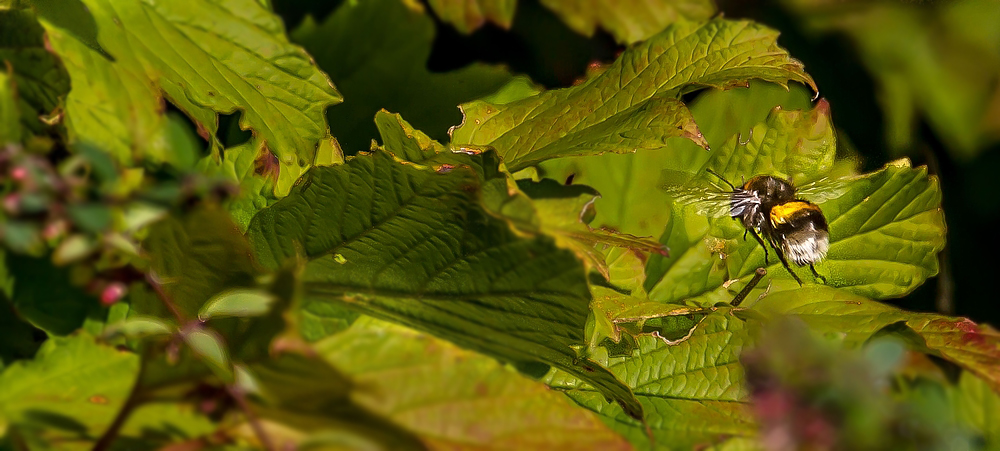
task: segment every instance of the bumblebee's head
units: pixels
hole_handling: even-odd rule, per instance
[[[795,195],[795,190],[792,184],[786,180],[772,176],[763,175],[753,177],[744,184],[742,189],[755,194],[760,200],[763,205],[765,210],[774,205],[793,200]]]

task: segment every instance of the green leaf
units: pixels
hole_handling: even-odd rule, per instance
[[[228,352],[221,336],[212,329],[197,327],[190,330],[182,331],[181,336],[190,348],[211,370],[214,374],[227,384],[232,384],[234,380],[233,366]]]
[[[996,390],[1000,391],[1000,334],[990,326],[977,324],[965,318],[957,318],[934,314],[908,312],[895,307],[870,300],[846,290],[815,286],[799,290],[774,292],[762,298],[753,308],[766,314],[794,315],[819,331],[830,331],[838,335],[847,347],[860,345],[881,330],[900,323],[911,330],[920,338],[915,342],[911,340],[909,344],[920,351],[933,354],[957,364],[982,378]]]
[[[571,347],[583,344],[583,331],[590,297],[582,264],[546,236],[518,237],[503,221],[488,214],[479,203],[479,177],[464,166],[441,172],[395,161],[389,153],[380,151],[357,157],[340,166],[313,169],[288,196],[255,216],[247,232],[260,262],[271,267],[298,255],[309,259],[303,277],[306,300],[324,300],[427,331],[455,343],[512,362],[540,362],[553,365],[587,380],[624,406],[630,416],[642,417],[632,395],[605,370],[584,359],[579,359]]]
[[[87,7],[79,0],[27,0],[37,11],[40,18],[47,22],[53,27],[57,28],[76,39],[86,46],[112,61],[115,59],[103,49],[98,41],[98,31],[96,22]]]
[[[55,267],[47,258],[37,258],[7,253],[7,266],[15,281],[11,300],[15,309],[21,317],[33,325],[51,334],[62,335],[71,333],[81,326],[90,313],[100,310],[99,302],[95,297],[72,283],[70,269],[66,267]]]
[[[435,34],[433,21],[423,13],[409,8],[399,0],[366,0],[358,2],[346,2],[320,25],[308,19],[292,33],[293,39],[305,47],[343,93],[348,102],[327,111],[331,129],[349,154],[368,150],[371,140],[378,135],[372,120],[379,109],[386,109],[410,118],[418,129],[425,130],[435,139],[444,140],[448,127],[460,122],[462,116],[455,107],[459,104],[489,94],[511,80],[511,75],[501,67],[479,64],[446,73],[432,73],[426,68]]]
[[[592,414],[576,407],[563,396],[501,364],[490,358],[458,348],[448,343],[405,328],[364,320],[355,323],[348,331],[326,339],[316,345],[318,352],[356,381],[359,387],[369,387],[356,393],[353,399],[412,431],[432,449],[506,449],[529,450],[577,449],[623,450],[631,449],[625,441],[607,428]]]
[[[943,248],[945,225],[940,205],[941,193],[936,177],[927,175],[926,168],[911,168],[908,161],[898,161],[877,172],[862,176],[841,178],[804,188],[799,195],[820,205],[829,225],[831,242],[828,256],[816,266],[832,286],[841,287],[871,298],[881,299],[905,295],[938,272],[937,253]],[[694,205],[676,203],[671,210],[671,218],[660,240],[673,250],[670,259],[653,258],[648,266],[646,286],[651,298],[668,302],[697,298],[710,302],[727,301],[733,296],[725,287],[735,284],[737,290],[751,279],[756,268],[767,266],[768,274],[751,297],[755,297],[770,284],[770,291],[797,288],[797,284],[774,257],[764,265],[764,250],[753,240],[743,238],[745,230],[738,222],[724,215],[708,218]],[[767,123],[756,126],[746,145],[740,144],[737,135],[716,151],[706,165],[732,180],[741,175],[768,174],[807,180],[834,174],[832,134],[819,131],[830,126],[822,101],[812,113],[782,111],[772,115]],[[703,173],[699,177],[704,180],[711,176]]]
[[[686,137],[707,148],[706,143],[687,108],[677,99],[680,95],[704,86],[727,87],[745,83],[755,78],[782,84],[794,80],[814,87],[812,79],[804,72],[802,66],[776,44],[777,32],[753,22],[716,19],[705,23],[678,22],[645,42],[627,50],[608,68],[577,86],[548,92],[503,105],[474,102],[462,106],[465,116],[463,124],[452,132],[453,144],[491,145],[502,155],[508,168],[514,172],[548,159],[567,156],[633,152],[638,149],[661,149],[669,137]]]
[[[259,272],[253,263],[249,244],[224,211],[208,207],[198,209],[179,218],[170,217],[152,226],[143,245],[151,257],[151,273],[181,314],[188,318],[195,317],[204,304],[223,290],[239,287],[252,287]],[[143,306],[136,311],[141,314],[156,315],[157,310]]]
[[[45,342],[33,361],[19,361],[0,373],[0,407],[1,423],[7,422],[34,449],[89,450],[111,424],[129,396],[139,371],[140,360],[137,355],[97,343],[90,335],[79,335],[71,337],[54,337]]]
[[[574,182],[594,187],[603,195],[595,203],[597,214],[593,222],[595,226],[604,227],[639,236],[661,236],[670,214],[669,205],[672,199],[669,193],[661,189],[665,183],[685,179],[700,170],[713,154],[703,151],[690,141],[679,141],[664,149],[623,155],[610,154],[549,160],[541,165],[542,175],[564,181],[572,175]],[[749,89],[709,90],[699,95],[691,105],[692,114],[713,150],[723,146],[733,135],[742,134],[740,140],[745,141],[751,128],[764,121],[775,106],[781,105],[786,109],[803,109],[809,106],[808,90],[800,85],[792,85],[790,91],[772,83],[752,82]]]
[[[671,24],[680,20],[690,20],[697,21],[710,19],[717,12],[712,0],[676,0],[653,2],[638,0],[589,0],[585,1],[569,0],[541,0],[541,3],[556,13],[572,29],[587,36],[592,36],[598,26],[610,32],[619,43],[630,44],[647,39]]]
[[[428,0],[429,4],[439,18],[444,22],[451,24],[463,34],[469,34],[478,29],[488,21],[506,29],[510,29],[518,0],[460,0],[456,1],[442,0]]]
[[[757,429],[749,404],[744,401],[746,394],[738,355],[749,343],[748,325],[728,312],[719,312],[706,317],[686,336],[669,345],[663,338],[646,335],[636,337],[637,349],[625,357],[596,357],[632,388],[646,411],[646,419],[658,449],[696,449],[721,442],[726,437],[754,437]],[[557,389],[566,390],[567,395],[581,405],[601,415],[602,420],[614,430],[626,437],[638,449],[650,449],[646,431],[642,424],[614,409],[593,389],[559,372],[552,372],[545,381]]]
[[[52,54],[46,47],[43,29],[32,12],[23,10],[10,9],[0,11],[0,59],[8,63],[13,71],[12,78],[17,90],[21,108],[21,116],[26,123],[38,125],[38,116],[51,114],[57,107],[70,88],[68,73],[56,55]]]
[[[217,430],[218,425],[200,411],[194,402],[182,402],[170,400],[144,402],[129,415],[113,445],[113,450],[148,449],[159,449],[180,442],[208,436]]]
[[[271,294],[259,290],[247,289],[235,289],[221,293],[210,300],[201,308],[198,314],[198,318],[203,321],[213,318],[259,316],[268,312],[275,299]]]
[[[170,162],[176,159],[165,145],[166,119],[162,103],[164,97],[189,115],[205,136],[216,133],[218,113],[242,112],[241,127],[254,130],[278,158],[283,171],[296,176],[281,179],[287,190],[303,167],[312,163],[319,142],[329,135],[323,111],[341,97],[304,51],[288,42],[280,19],[254,0],[220,1],[129,1],[85,0],[84,4],[96,20],[99,43],[117,60],[110,62],[50,21],[43,20],[53,49],[61,56],[72,78],[73,89],[66,100],[67,127],[72,141],[90,141],[127,162],[143,157]]]
[[[981,379],[967,372],[963,372],[955,389],[949,392],[951,402],[959,422],[973,430],[978,439],[986,445],[981,449],[996,449],[1000,444],[1000,405],[1000,395]]]
[[[264,142],[255,138],[240,145],[222,150],[220,154],[214,153],[203,158],[197,164],[197,169],[204,174],[222,177],[240,184],[240,193],[227,201],[226,207],[241,230],[245,230],[247,225],[254,214],[275,201],[274,186],[277,181],[273,174],[269,174],[267,165],[271,156]]]

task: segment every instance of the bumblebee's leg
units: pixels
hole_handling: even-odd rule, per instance
[[[785,257],[779,248],[775,247],[774,249],[780,260],[783,265],[786,269],[793,277],[798,283],[800,286],[804,285],[802,281],[795,273],[791,268],[788,263]]]
[[[746,231],[748,231],[752,234],[756,241],[760,244],[764,251],[765,255],[765,265],[769,265],[768,258],[768,247],[756,231],[750,228],[747,228]]]
[[[827,284],[827,282],[826,278],[819,274],[816,270],[814,266],[814,264],[809,264],[810,268],[814,276],[825,284]]]

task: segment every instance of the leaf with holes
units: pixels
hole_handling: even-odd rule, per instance
[[[663,331],[660,337],[641,335],[636,338],[636,348],[626,356],[608,357],[604,348],[598,348],[596,359],[632,388],[647,414],[646,419],[657,449],[698,449],[721,442],[730,437],[755,437],[757,427],[745,393],[742,368],[739,362],[739,354],[750,342],[750,325],[728,311],[710,314],[686,333],[683,328]],[[651,449],[644,425],[627,417],[618,409],[606,402],[601,394],[560,372],[551,372],[546,379],[547,383],[561,390],[581,405],[598,413],[607,425],[624,436],[639,449]],[[673,343],[667,343],[665,338],[674,338]]]
[[[290,195],[253,217],[248,233],[259,261],[273,268],[296,255],[309,259],[303,274],[304,298],[349,306],[358,311],[424,330],[456,343],[510,362],[538,362],[558,367],[597,386],[601,392],[622,404],[630,416],[641,417],[641,409],[632,394],[605,369],[576,355],[573,346],[581,346],[590,297],[583,265],[568,251],[560,249],[546,236],[519,237],[505,222],[488,214],[479,202],[480,178],[466,166],[440,172],[396,161],[388,152],[378,151],[373,154],[359,156],[338,167],[314,168]]]
[[[595,155],[607,152],[625,153],[643,149],[663,149],[670,137],[685,137],[707,148],[707,144],[687,108],[678,98],[682,94],[704,86],[735,86],[756,78],[783,84],[794,80],[814,87],[812,79],[803,71],[803,67],[776,44],[777,32],[751,22],[717,19],[704,23],[679,22],[641,44],[627,50],[608,68],[577,86],[547,92],[503,105],[494,105],[479,101],[463,105],[465,121],[451,133],[455,145],[488,145],[497,149],[509,169],[514,172],[548,159],[579,155]]]

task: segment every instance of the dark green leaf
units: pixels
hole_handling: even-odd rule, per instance
[[[13,79],[16,84],[24,122],[37,125],[39,115],[50,115],[70,89],[69,76],[59,59],[46,48],[44,37],[44,30],[30,11],[12,9],[0,11],[0,59],[10,64]]]
[[[571,347],[583,344],[583,330],[590,298],[582,265],[569,252],[558,249],[549,237],[522,238],[513,233],[506,223],[489,215],[478,203],[479,179],[471,170],[460,166],[442,173],[394,161],[391,155],[381,150],[372,155],[359,156],[340,166],[313,169],[288,197],[257,214],[247,231],[260,262],[273,267],[297,255],[310,259],[303,275],[305,298],[339,303],[369,314],[410,325],[487,354],[509,361],[538,361],[558,367],[591,382],[603,392],[625,406],[630,416],[641,415],[632,395],[602,368],[578,357]]]
[[[54,267],[49,259],[24,256],[7,253],[7,266],[15,281],[12,298],[12,304],[20,316],[33,325],[52,334],[63,335],[71,333],[81,326],[89,313],[101,309],[96,298],[79,287],[72,284],[70,270],[66,267]]]
[[[378,110],[384,109],[401,114],[436,139],[443,140],[449,127],[462,121],[457,105],[493,92],[511,79],[511,75],[500,67],[476,64],[448,73],[432,73],[426,68],[435,34],[433,19],[419,11],[412,10],[399,0],[367,0],[360,2],[346,2],[320,25],[308,19],[292,34],[294,39],[307,49],[343,93],[348,102],[328,110],[330,128],[349,154],[369,150],[369,142],[378,136],[372,120]]]
[[[250,246],[225,212],[214,208],[202,208],[194,211],[181,218],[170,217],[152,226],[143,246],[151,257],[153,274],[171,300],[187,318],[195,317],[197,313],[208,300],[223,290],[238,287],[252,287],[259,272],[252,262]],[[141,309],[137,313],[156,314]]]

